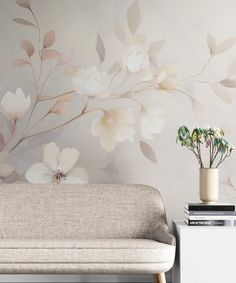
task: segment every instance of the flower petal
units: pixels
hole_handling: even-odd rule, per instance
[[[148,81],[152,79],[153,77],[151,70],[148,68],[141,70],[140,73],[139,72],[142,81]]]
[[[9,164],[9,160],[8,155],[9,153],[7,151],[4,151],[0,152],[0,177],[6,177],[10,176],[13,172],[14,171],[14,167],[13,166]]]
[[[14,167],[12,166],[8,163],[0,163],[0,177],[6,177],[10,176],[13,172],[14,171]]]
[[[77,72],[75,77],[73,79],[74,86],[76,90],[79,94],[91,96],[97,96],[104,97],[109,95],[109,90],[108,92],[110,81],[108,74],[104,72],[100,72],[97,66],[89,66],[91,67],[83,68],[79,68]]]
[[[127,67],[129,72],[132,73],[139,72],[141,70],[143,61],[144,59],[142,54],[138,54],[134,53],[135,54],[132,54],[128,57],[127,62]]]
[[[43,149],[43,161],[52,171],[56,172],[60,154],[60,150],[59,149],[56,145],[56,144],[52,142],[53,143],[46,144]]]
[[[167,78],[167,71],[165,70],[161,70],[159,74],[158,74],[156,79],[157,83],[161,83],[163,81]]]
[[[7,91],[5,95],[3,97],[1,101],[2,112],[7,119],[11,120],[15,119],[16,105],[16,103],[14,101],[14,94],[12,92],[8,91]]]
[[[100,141],[101,145],[105,151],[109,152],[113,151],[115,147],[117,142],[116,141],[114,136],[108,133],[103,133],[100,137]]]
[[[58,164],[57,169],[61,171],[65,174],[70,170],[73,168],[77,161],[80,154],[80,152],[75,148],[64,148],[61,152],[59,157],[59,161]]]
[[[124,124],[122,125],[121,126],[117,128],[116,137],[117,142],[122,142],[126,140],[130,141],[131,142],[135,141],[134,140],[135,133],[136,133],[134,128],[133,127],[129,125]]]
[[[113,109],[109,111],[108,110],[109,115],[114,116],[114,117],[118,123],[130,124],[134,124],[135,123],[135,119],[133,115],[133,110],[130,108],[125,110],[121,109]]]
[[[15,94],[9,91],[6,93],[2,99],[1,103],[2,111],[6,118],[10,119],[8,120],[13,120],[22,118],[30,106],[31,102],[31,100],[30,96],[26,97],[25,96],[23,91],[20,87],[16,89]]]
[[[81,167],[75,167],[67,174],[66,179],[61,181],[61,183],[67,183],[74,184],[83,183],[87,183],[88,181],[88,175],[85,169]]]
[[[101,118],[98,118],[94,120],[91,126],[91,132],[93,136],[98,136],[102,133],[102,129]]]
[[[26,178],[28,182],[35,184],[43,184],[52,183],[53,181],[53,172],[43,163],[35,163],[28,169],[25,175]]]
[[[164,126],[166,118],[165,120],[165,116],[164,113],[161,109],[150,107],[148,107],[145,109],[146,110],[141,112],[140,122],[141,124],[141,134],[144,138],[149,139],[153,139],[153,135],[151,134],[155,134],[160,133]]]
[[[30,96],[28,96],[26,97],[22,89],[21,88],[17,88],[15,92],[14,98],[15,110],[15,118],[18,119],[22,118],[30,106],[31,102],[31,100]]]

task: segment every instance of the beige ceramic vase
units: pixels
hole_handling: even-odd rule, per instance
[[[199,171],[200,181],[199,179],[200,191],[200,198],[202,202],[207,203],[213,203],[217,201],[218,199],[219,190],[218,179],[218,169],[216,168],[200,168]]]

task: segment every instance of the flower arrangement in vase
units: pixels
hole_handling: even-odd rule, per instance
[[[218,169],[219,165],[223,163],[225,159],[230,156],[234,148],[224,137],[224,132],[217,127],[211,128],[213,127],[207,126],[201,128],[195,125],[191,132],[186,126],[181,126],[178,130],[177,137],[176,141],[189,150],[194,154],[200,166],[200,198],[203,202],[208,203],[212,203],[218,200]],[[202,159],[204,155],[205,159]]]

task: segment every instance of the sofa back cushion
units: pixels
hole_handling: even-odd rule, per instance
[[[112,184],[55,185],[57,184],[46,185],[15,184],[0,184],[0,228],[1,238],[10,238],[14,239],[19,238],[62,239],[69,238],[73,239],[114,238],[151,238],[154,226],[161,220],[165,219],[164,207],[158,190],[148,186],[142,185]]]

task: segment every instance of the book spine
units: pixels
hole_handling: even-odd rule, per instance
[[[224,216],[228,215],[232,216],[236,216],[236,211],[189,211],[185,209],[184,208],[184,213],[191,216],[203,216],[207,215],[206,216],[210,215],[214,216],[212,215],[220,215]]]
[[[226,215],[203,215],[205,216],[201,215],[193,215],[195,216],[190,215],[186,215],[186,218],[190,220],[236,220],[236,216]]]
[[[227,221],[223,220],[190,220],[186,219],[185,222],[188,226],[234,226],[235,224],[235,222],[230,220],[225,220]]]
[[[203,205],[196,206],[192,205],[188,205],[187,209],[190,211],[235,211],[235,206],[233,205]]]

